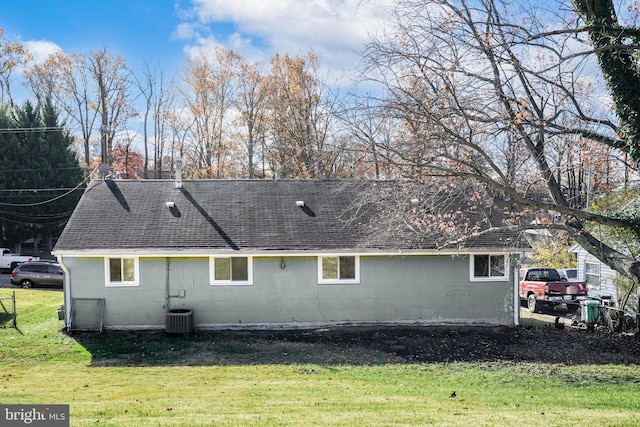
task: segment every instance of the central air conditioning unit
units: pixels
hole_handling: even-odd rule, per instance
[[[194,312],[190,309],[173,309],[166,313],[166,332],[172,334],[188,334],[194,331]]]

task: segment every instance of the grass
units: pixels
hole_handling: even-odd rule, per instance
[[[300,342],[270,341],[251,333],[199,334],[189,337],[168,337],[161,333],[117,333],[66,335],[54,312],[62,302],[62,294],[58,292],[17,289],[18,329],[0,328],[0,403],[43,404],[63,403],[70,405],[71,426],[393,426],[435,425],[440,426],[505,426],[525,424],[532,426],[572,425],[634,426],[640,424],[640,372],[635,365],[565,365],[534,363],[497,363],[403,364],[391,354],[366,347],[345,347]],[[10,295],[10,290],[2,289],[0,299]]]

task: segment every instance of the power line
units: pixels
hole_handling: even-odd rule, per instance
[[[38,206],[46,204],[51,203],[64,197],[65,197],[78,189],[83,185],[88,182],[90,178],[87,177],[75,187],[60,195],[44,201],[31,203],[22,204],[10,203],[1,203],[0,201],[0,206],[21,207],[29,207]]]
[[[7,217],[0,216],[0,220],[7,222],[16,224],[29,225],[45,225],[60,224],[64,222],[68,217],[57,219],[53,219],[45,221],[23,221],[15,219],[11,219]],[[70,216],[71,214],[67,215]]]
[[[79,189],[76,187],[62,187],[58,188],[31,188],[9,189],[0,189],[0,193],[11,193],[28,192],[32,192],[36,193],[38,192],[61,191],[74,190]],[[25,195],[30,197],[32,195]]]
[[[65,128],[61,126],[57,126],[53,127],[49,126],[47,127],[43,127],[21,128],[0,128],[0,134],[17,133],[28,133],[41,132],[56,131],[60,131]]]
[[[99,169],[96,167],[86,178],[75,187],[72,188],[63,194],[44,201],[32,203],[24,204],[8,203],[4,203],[0,202],[0,206],[21,207],[29,207],[38,206],[53,202],[67,196],[68,195],[77,190],[89,181],[91,180],[91,175]]]
[[[61,171],[68,170],[85,169],[87,168],[80,166],[75,167],[53,168],[49,169],[49,168],[23,169],[8,169],[0,170],[0,174],[5,173],[27,172],[44,171]]]
[[[20,213],[5,211],[0,211],[0,217],[7,219],[17,217],[24,221],[28,219],[39,221],[49,219],[61,219],[68,218],[72,213],[72,211],[62,212],[64,213],[42,214],[28,214]],[[34,222],[33,220],[29,222]]]

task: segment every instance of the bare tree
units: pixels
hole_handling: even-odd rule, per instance
[[[165,158],[167,154],[167,150],[172,150],[172,145],[169,138],[171,117],[173,117],[173,109],[176,104],[176,97],[177,93],[175,89],[174,80],[167,81],[163,72],[160,72],[157,89],[152,100],[154,131],[154,169],[156,178],[161,178],[165,162]],[[171,168],[173,158],[169,159],[170,166]]]
[[[105,48],[98,51],[92,51],[84,57],[84,65],[88,70],[97,88],[97,102],[96,107],[100,113],[101,154],[103,163],[110,164],[114,138],[118,130],[123,128],[128,118],[132,117],[135,113],[130,104],[130,88],[131,84],[129,73],[123,58],[118,55],[112,54]]]
[[[391,146],[391,140],[397,132],[395,126],[398,122],[388,117],[382,104],[374,101],[371,97],[362,99],[357,96],[352,96],[336,113],[338,120],[342,122],[346,132],[351,138],[351,153],[355,156],[352,161],[355,176],[373,179],[389,179],[398,178],[397,169],[391,166],[397,158],[392,153],[384,148]]]
[[[628,141],[619,137],[620,130],[603,93],[594,96],[594,89],[586,81],[597,68],[589,60],[593,50],[581,40],[582,34],[593,32],[593,27],[579,27],[575,12],[558,6],[532,10],[533,4],[517,11],[514,4],[496,0],[471,1],[463,0],[403,0],[395,11],[396,24],[393,30],[382,35],[366,49],[367,75],[384,87],[384,102],[389,116],[403,123],[403,129],[391,143],[382,147],[398,156],[395,164],[418,177],[455,178],[453,182],[467,183],[470,178],[484,186],[484,192],[466,184],[459,189],[469,198],[487,197],[507,203],[514,231],[532,226],[519,223],[529,211],[553,211],[564,219],[544,226],[565,230],[588,251],[636,283],[640,283],[640,260],[607,246],[587,231],[586,222],[630,230],[640,237],[640,222],[637,216],[597,214],[572,205],[558,177],[558,171],[566,166],[559,148],[568,147],[573,151],[587,140],[596,150],[601,143],[614,149],[606,154],[623,161],[622,151],[636,156]],[[453,241],[471,230],[459,226],[450,236]],[[610,42],[602,49],[613,50]],[[634,49],[625,44],[624,49]]]
[[[129,74],[123,59],[119,55],[114,55],[105,49],[85,54],[67,53],[57,51],[41,64],[36,64],[25,70],[25,77],[29,88],[40,103],[49,95],[59,109],[65,113],[69,124],[82,135],[84,151],[84,162],[87,167],[91,164],[91,147],[92,135],[97,132],[100,136],[103,159],[108,162],[113,140],[117,131],[125,126],[126,120],[134,114],[130,104],[130,90]]]
[[[186,107],[182,106],[178,102],[171,108],[164,110],[163,118],[166,122],[167,132],[168,136],[171,140],[170,149],[170,155],[169,162],[173,172],[174,161],[177,157],[183,159],[189,157],[188,143],[189,129],[191,122],[186,111]],[[188,168],[185,168],[185,177],[196,176],[196,171],[190,172]]]
[[[241,59],[238,69],[238,93],[236,99],[236,107],[238,111],[238,116],[235,121],[238,130],[236,136],[245,160],[243,170],[248,178],[254,178],[259,175],[264,178],[265,174],[265,164],[264,151],[266,135],[265,123],[267,110],[267,79],[263,70],[263,63],[248,63]],[[258,166],[263,170],[258,174]]]
[[[153,162],[154,178],[161,178],[163,159],[167,145],[168,111],[174,99],[174,92],[172,86],[172,82],[168,81],[165,75],[164,70],[160,67],[151,68],[149,64],[145,62],[143,68],[141,80],[134,76],[136,84],[144,100],[143,125],[143,136],[144,164],[143,168],[144,178],[148,178],[150,157],[149,152],[149,132],[152,131],[153,141]]]
[[[87,167],[91,164],[91,139],[99,112],[92,101],[93,96],[90,76],[87,69],[81,65],[83,61],[82,57],[77,54],[66,55],[61,51],[57,51],[41,64],[36,64],[25,71],[25,75],[29,88],[40,103],[47,96],[51,96],[57,107],[66,114],[69,125],[81,134],[84,151],[84,162]]]
[[[143,116],[143,147],[144,151],[143,172],[143,176],[146,180],[148,177],[149,163],[149,143],[148,139],[149,123],[149,115],[152,109],[152,103],[156,81],[156,76],[155,71],[152,71],[148,63],[145,60],[143,67],[143,81],[140,81],[135,74],[133,76],[135,83],[145,101]]]

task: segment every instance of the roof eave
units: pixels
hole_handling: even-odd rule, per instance
[[[516,253],[529,252],[531,248],[516,248],[512,247],[492,248],[437,249],[399,249],[351,248],[337,249],[333,248],[321,249],[316,248],[304,249],[286,249],[252,248],[238,250],[215,248],[117,248],[54,250],[51,254],[55,256],[82,257],[102,257],[118,255],[161,257],[207,257],[219,254],[234,255],[244,254],[252,256],[314,256],[332,254],[346,254],[388,256],[419,255],[446,255],[450,256],[495,253],[515,254]]]

